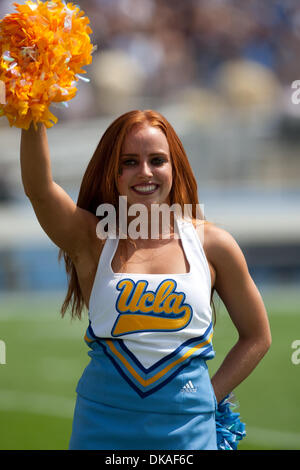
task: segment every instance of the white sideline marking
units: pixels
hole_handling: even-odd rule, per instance
[[[41,415],[52,416],[63,418],[72,419],[75,405],[75,400],[60,396],[41,394],[11,390],[0,390],[0,410],[5,411],[12,411],[24,412]],[[257,444],[268,449],[268,446],[282,450],[287,449],[292,449],[296,450],[300,449],[300,434],[275,430],[250,427],[246,426],[247,437],[245,442]]]

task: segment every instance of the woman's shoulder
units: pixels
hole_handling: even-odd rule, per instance
[[[245,264],[244,256],[238,243],[234,237],[230,232],[211,222],[205,221],[199,221],[196,225],[196,230],[199,237],[208,260],[216,269],[225,263],[228,265]]]
[[[229,232],[212,222],[204,220],[194,220],[193,223],[199,238],[203,245],[214,248],[222,246],[222,244],[227,243],[234,240],[233,236]]]

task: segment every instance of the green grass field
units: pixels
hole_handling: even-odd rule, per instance
[[[59,306],[63,298],[62,294],[50,297],[39,296],[11,297],[6,296],[0,300],[0,339],[5,343],[6,363],[0,365],[0,450],[36,450],[67,449],[71,431],[76,385],[89,359],[83,337],[87,324],[87,319],[72,322],[69,318],[60,319]],[[235,393],[240,405],[239,412],[247,427],[247,438],[240,444],[239,449],[300,449],[300,366],[292,363],[291,358],[293,351],[291,345],[294,340],[300,340],[300,299],[289,294],[275,293],[264,296],[270,320],[273,340],[271,349],[249,378],[236,389]],[[226,353],[235,342],[237,335],[221,303],[217,303],[217,321],[214,337],[215,359],[208,363],[212,374],[220,364]]]

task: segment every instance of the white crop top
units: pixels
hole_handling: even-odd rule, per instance
[[[188,273],[176,274],[158,274],[114,273],[111,264],[118,245],[118,239],[107,239],[101,254],[90,298],[89,315],[90,324],[85,337],[88,343],[97,340],[105,342],[105,346],[113,357],[127,373],[133,373],[135,368],[146,371],[155,370],[157,374],[160,367],[173,371],[195,356],[211,359],[214,355],[212,344],[212,312],[210,304],[211,292],[211,280],[209,266],[199,237],[191,221],[176,218],[178,230],[190,269]]]

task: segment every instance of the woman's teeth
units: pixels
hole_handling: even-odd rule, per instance
[[[147,193],[152,192],[157,189],[157,185],[145,185],[141,186],[134,186],[133,189],[139,192]]]

